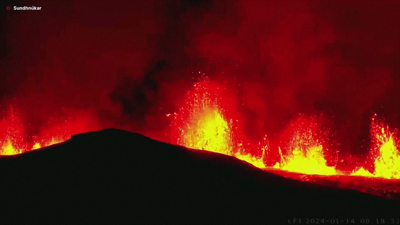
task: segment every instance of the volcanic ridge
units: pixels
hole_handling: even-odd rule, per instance
[[[257,168],[234,157],[206,151],[190,149],[157,141],[136,133],[113,129],[107,129],[101,131],[75,135],[68,141],[23,154],[0,157],[0,224],[77,224],[114,224],[118,223],[141,224],[287,224],[294,218],[338,219],[339,225],[341,219],[354,219],[358,221],[364,217],[374,221],[378,218],[399,218],[400,202],[351,190],[295,180]]]

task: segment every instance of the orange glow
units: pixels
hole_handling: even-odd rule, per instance
[[[263,153],[261,157],[256,157],[246,152],[243,146],[245,141],[243,138],[239,138],[233,131],[237,127],[232,119],[225,118],[224,112],[226,112],[222,104],[221,90],[210,81],[208,77],[203,77],[194,85],[193,89],[187,92],[184,104],[177,113],[173,113],[174,117],[171,128],[175,128],[176,139],[171,142],[190,148],[215,152],[235,157],[239,159],[247,162],[259,168],[266,168],[263,162],[265,151],[268,147],[266,144],[260,148]],[[172,114],[166,115],[171,116]]]
[[[6,113],[5,118],[2,119],[0,125],[1,144],[0,155],[12,155],[19,154],[25,151],[28,146],[24,139],[25,132],[24,127],[19,115],[14,106],[10,106]]]
[[[262,169],[267,168],[264,162],[264,160],[266,156],[266,152],[269,151],[269,147],[268,143],[267,138],[268,137],[264,136],[263,141],[258,143],[257,147],[255,148],[260,149],[261,149],[262,155],[259,157],[257,157],[249,153],[245,153],[246,151],[242,144],[239,144],[238,149],[238,151],[233,155],[237,158],[241,160],[249,163],[256,167],[257,167]]]
[[[276,163],[275,168],[284,170],[292,172],[307,174],[330,175],[334,175],[338,174],[334,167],[329,167],[323,153],[323,146],[321,142],[316,138],[314,134],[313,127],[308,124],[304,124],[302,121],[299,125],[304,127],[295,128],[296,130],[291,141],[289,145],[289,153],[285,157],[282,153],[281,149],[279,147],[279,152],[281,156],[281,162]],[[317,125],[311,124],[315,127]]]
[[[177,144],[190,148],[210,151],[228,155],[232,155],[232,143],[230,126],[222,114],[219,105],[219,100],[215,93],[211,93],[208,89],[210,82],[208,78],[205,78],[194,85],[194,90],[187,92],[187,98],[185,107],[181,108],[178,114],[183,121],[174,121],[181,122],[178,126],[179,133],[178,136]]]
[[[32,146],[32,150],[40,149],[41,147],[42,146],[38,143],[35,143],[33,147]]]
[[[246,154],[244,155],[238,152],[237,152],[234,156],[239,159],[243,161],[245,161],[255,166],[255,167],[262,168],[260,169],[266,168],[266,167],[263,161],[263,157],[259,158],[256,157],[251,155],[252,154]]]
[[[60,143],[67,140],[68,139],[64,139],[61,137],[52,137],[52,138],[46,141],[42,141],[43,144],[41,144],[37,142],[33,145],[32,150],[40,149],[40,148],[44,147],[49,146]]]
[[[332,175],[344,175],[333,167],[328,165],[326,156],[331,156],[331,149],[325,149],[328,143],[326,138],[314,117],[300,116],[289,124],[287,131],[287,139],[276,149],[270,149],[268,140],[266,136],[259,142],[254,145],[243,133],[236,113],[237,109],[229,95],[217,82],[211,80],[207,77],[203,77],[186,93],[182,106],[177,112],[166,115],[172,118],[170,135],[172,144],[176,144],[195,149],[210,151],[235,157],[262,169],[268,168],[265,163],[270,152],[274,151],[280,158],[273,168],[302,174],[331,176]],[[76,120],[68,120],[64,118],[57,118],[48,123],[37,136],[27,135],[22,120],[23,116],[18,113],[14,106],[10,106],[6,114],[0,122],[0,155],[14,155],[59,143],[67,140],[74,134],[91,131],[97,129],[90,116],[80,117]],[[376,115],[372,118],[371,129],[372,144],[370,156],[373,162],[374,174],[361,167],[351,173],[352,176],[375,177],[390,179],[400,179],[400,156],[396,133],[389,130],[387,126],[377,120]]]
[[[177,139],[172,142],[190,148],[210,151],[232,156],[249,163],[258,168],[267,168],[264,162],[266,150],[269,150],[267,138],[265,136],[262,144],[258,142],[257,151],[262,151],[262,157],[257,157],[248,152],[255,147],[249,144],[243,145],[248,141],[243,137],[235,139],[235,134],[233,130],[238,131],[231,121],[229,124],[223,113],[225,109],[221,106],[222,99],[219,91],[218,85],[213,85],[207,77],[204,77],[194,85],[193,89],[187,92],[185,103],[180,109],[178,113],[174,113],[172,127],[176,129]],[[323,147],[322,144],[314,134],[317,125],[301,118],[290,143],[290,153],[284,157],[279,148],[281,156],[281,162],[276,164],[274,168],[295,172],[307,174],[332,175],[338,174],[334,167],[328,167],[322,151]],[[171,116],[172,114],[166,115]]]
[[[378,149],[379,153],[374,162],[375,170],[374,174],[378,177],[389,179],[400,179],[400,155],[397,146],[397,138],[395,135],[396,132],[391,132],[387,126],[384,126],[382,122],[377,122],[376,118],[372,118],[372,125],[371,130],[375,145],[374,147]]]
[[[388,179],[400,179],[400,154],[397,146],[398,146],[396,132],[391,132],[388,126],[382,121],[377,119],[376,113],[371,119],[371,138],[372,144],[370,153],[370,157],[373,159],[374,173],[371,173],[362,167],[352,173],[351,175],[356,176],[374,177],[378,177]]]
[[[363,167],[359,168],[360,169],[354,171],[354,172],[350,174],[353,176],[359,176],[370,177],[374,177],[374,174],[373,174],[366,170]]]
[[[192,120],[191,123],[188,123],[186,128],[184,131],[184,135],[179,144],[192,148],[210,151],[228,155],[231,155],[232,149],[232,143],[230,137],[230,129],[228,124],[217,109],[212,109],[206,102],[202,102],[205,103],[201,109],[196,109],[191,116]]]
[[[0,122],[0,156],[5,155],[14,155],[52,145],[68,140],[71,135],[92,130],[87,128],[94,128],[93,124],[91,124],[91,120],[83,117],[73,121],[67,120],[53,125],[42,131],[38,137],[31,137],[27,135],[21,120],[21,116],[15,108],[15,106],[10,106],[7,111],[5,116]]]
[[[21,149],[17,149],[17,148],[13,146],[10,140],[7,140],[3,145],[1,149],[1,153],[0,155],[13,155],[22,153],[22,150]]]

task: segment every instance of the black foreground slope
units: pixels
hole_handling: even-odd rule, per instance
[[[0,223],[61,224],[88,224],[145,223],[152,224],[156,223],[181,224],[193,223],[262,224],[286,224],[288,219],[303,217],[324,219],[337,218],[394,218],[399,217],[400,205],[396,202],[352,191],[325,188],[284,178],[262,171],[234,158],[204,151],[190,151],[184,148],[155,141],[141,135],[119,130],[110,129],[103,131],[77,135],[65,143],[16,156],[0,157]]]

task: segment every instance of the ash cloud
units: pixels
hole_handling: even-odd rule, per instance
[[[200,70],[211,76],[222,71],[227,75],[224,79],[234,79],[240,83],[238,101],[243,101],[242,111],[245,116],[246,132],[256,139],[265,133],[278,140],[286,125],[300,113],[309,114],[325,113],[332,119],[338,140],[345,151],[355,151],[368,137],[368,120],[372,111],[384,114],[390,125],[400,127],[400,121],[397,116],[400,110],[396,102],[400,95],[398,87],[400,67],[400,1],[260,1],[164,1],[147,1],[68,1],[53,3],[48,1],[18,2],[22,5],[35,5],[43,7],[40,12],[11,12],[7,14],[7,50],[2,65],[5,72],[2,76],[4,97],[14,97],[20,109],[28,114],[26,120],[40,127],[49,116],[56,114],[62,109],[75,112],[83,110],[96,117],[106,126],[115,126],[138,131],[162,130],[169,126],[164,114],[174,112],[182,95],[193,83],[192,77]]]

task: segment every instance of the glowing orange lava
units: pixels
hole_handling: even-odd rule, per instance
[[[174,143],[190,148],[215,152],[236,157],[253,165],[260,168],[265,168],[263,161],[264,154],[268,146],[265,144],[260,148],[263,153],[261,157],[256,157],[246,152],[243,146],[244,140],[236,137],[233,131],[235,127],[234,120],[225,118],[225,109],[222,105],[221,90],[210,81],[208,77],[203,77],[194,85],[193,89],[187,92],[184,106],[180,108],[179,112],[174,114],[174,119],[172,125],[176,130],[177,140],[173,140]]]
[[[175,130],[175,138],[172,142],[186,147],[210,151],[232,156],[249,163],[259,168],[267,168],[264,162],[266,150],[270,151],[267,140],[265,136],[262,145],[259,141],[258,146],[250,145],[245,137],[236,138],[234,130],[238,131],[232,122],[235,118],[230,118],[229,123],[224,113],[224,108],[221,103],[223,99],[221,97],[218,85],[213,84],[208,77],[203,77],[194,85],[193,89],[187,92],[185,102],[178,112],[173,114],[174,118],[171,125]],[[335,175],[339,174],[334,167],[327,166],[327,162],[324,156],[322,143],[314,133],[317,128],[316,122],[310,122],[304,119],[300,119],[295,131],[290,142],[288,153],[284,156],[280,150],[281,160],[273,167],[284,170],[306,174]],[[258,157],[250,153],[249,148],[258,148],[257,151],[263,154]]]
[[[226,97],[225,89],[217,82],[212,81],[207,77],[203,76],[186,94],[182,107],[175,113],[167,115],[172,117],[170,135],[172,144],[176,144],[195,149],[210,151],[235,157],[262,169],[268,168],[265,163],[271,150],[266,136],[259,142],[254,144],[245,137],[239,124],[233,99]],[[292,122],[288,128],[288,140],[273,151],[279,152],[280,158],[273,168],[297,173],[321,175],[343,175],[332,166],[328,166],[327,160],[324,154],[328,153],[324,147],[327,141],[315,118],[301,116]],[[14,106],[10,106],[0,123],[0,155],[13,155],[59,143],[68,140],[71,135],[95,130],[94,120],[89,116],[81,117],[77,120],[69,121],[59,118],[49,123],[48,127],[37,136],[30,136],[26,134],[21,118]],[[391,179],[400,179],[400,156],[397,139],[396,132],[391,132],[385,124],[377,120],[376,115],[372,118],[371,127],[372,146],[370,156],[374,165],[374,173],[371,173],[363,167],[359,168],[353,172],[351,176],[376,177]]]
[[[353,176],[359,176],[370,177],[374,177],[374,174],[371,173],[367,170],[362,167],[356,170],[352,173],[350,174]]]
[[[27,135],[21,120],[21,116],[15,108],[15,106],[10,106],[0,123],[0,156],[5,155],[14,155],[52,145],[68,140],[71,135],[89,131],[94,129],[87,129],[91,126],[88,119],[83,117],[75,121],[64,121],[64,123],[59,123],[52,126],[44,132],[42,131],[39,136],[32,137]]]
[[[227,112],[226,107],[222,105],[223,100],[221,96],[221,90],[218,85],[213,84],[208,77],[203,77],[194,85],[193,89],[187,92],[185,102],[178,112],[173,114],[174,119],[171,125],[174,129],[172,142],[190,148],[210,151],[232,156],[249,163],[259,168],[267,168],[264,162],[266,158],[266,152],[270,150],[265,136],[262,145],[260,141],[258,146],[250,145],[246,138],[240,135],[234,135],[239,130],[237,125],[232,122],[236,120],[231,117],[226,117]],[[326,175],[345,175],[333,166],[328,166],[324,153],[324,141],[321,135],[323,133],[315,119],[308,119],[304,117],[300,117],[293,122],[290,128],[291,132],[289,142],[285,148],[285,152],[278,148],[280,159],[272,168],[305,174]],[[374,164],[375,168],[374,175],[362,167],[353,172],[351,176],[378,177],[396,179],[400,178],[400,155],[397,149],[395,136],[382,126],[382,123],[377,123],[373,117],[371,132],[373,135],[373,145],[379,150],[379,154],[375,158]],[[255,147],[258,152],[262,152],[262,156],[255,156],[249,152],[254,152]],[[231,108],[228,110],[235,110]]]
[[[287,155],[283,155],[281,150],[279,147],[279,152],[281,156],[281,162],[275,163],[277,164],[273,167],[288,171],[306,174],[331,175],[335,175],[338,174],[334,167],[329,167],[323,153],[323,146],[321,142],[316,138],[314,133],[317,128],[317,124],[309,124],[312,123],[307,121],[300,118],[301,123],[300,123],[295,127],[295,131],[289,145],[289,152]],[[306,121],[307,125],[304,121]]]
[[[174,120],[171,127],[177,127],[177,144],[192,148],[210,151],[233,156],[239,159],[247,162],[259,168],[266,168],[264,162],[265,152],[269,149],[266,138],[264,136],[263,144],[259,143],[258,150],[262,152],[261,157],[257,157],[249,153],[248,149],[249,145],[244,146],[245,138],[238,140],[234,140],[233,125],[231,121],[229,124],[223,114],[223,108],[221,104],[222,99],[218,93],[218,86],[212,86],[208,77],[204,77],[194,85],[193,89],[187,92],[185,104],[178,113],[174,113]],[[286,156],[281,155],[281,162],[276,164],[274,168],[295,172],[309,174],[331,175],[338,174],[334,168],[327,166],[322,150],[322,145],[313,133],[313,127],[307,125],[308,127],[299,127],[294,135],[290,144],[290,153]]]
[[[242,154],[238,152],[234,154],[235,157],[243,161],[245,161],[251,164],[256,167],[261,168],[261,169],[266,168],[266,167],[263,161],[264,155],[264,153],[261,158],[257,158],[257,157],[251,155],[250,153],[246,154]]]
[[[372,144],[371,151],[371,157],[375,158],[374,163],[374,173],[372,174],[362,168],[352,173],[352,175],[364,176],[371,177],[379,177],[389,179],[400,179],[400,154],[398,148],[398,143],[396,133],[398,132],[390,132],[389,127],[382,122],[377,119],[377,115],[374,115],[371,120],[371,132]]]
[[[210,108],[210,106],[203,106],[203,108],[198,111],[195,111],[191,118],[193,119],[192,123],[188,123],[185,132],[184,138],[182,138],[182,142],[180,144],[192,148],[217,152],[222,154],[231,155],[232,149],[232,143],[230,137],[230,130],[228,124],[217,109]]]
[[[178,136],[177,144],[190,148],[210,151],[228,155],[232,155],[232,143],[230,126],[222,114],[218,104],[219,100],[215,94],[210,92],[207,88],[210,82],[208,78],[202,78],[204,79],[195,84],[193,90],[187,93],[187,99],[185,107],[182,107],[178,113],[180,117],[184,117],[182,123],[178,125],[179,132]]]
[[[379,150],[380,154],[376,159],[374,163],[375,167],[375,176],[389,179],[393,178],[396,179],[400,179],[400,155],[398,150],[395,144],[394,138],[391,134],[387,135],[382,127],[382,133],[376,135],[382,143]]]
[[[3,145],[1,149],[1,153],[0,155],[13,155],[22,153],[22,150],[20,149],[15,148],[12,144],[10,140],[7,140]]]
[[[13,155],[21,153],[25,151],[28,146],[24,140],[24,134],[25,130],[21,120],[14,106],[10,106],[6,113],[5,117],[1,121],[0,126],[1,144],[0,155]]]
[[[32,150],[40,149],[40,148],[44,147],[49,146],[60,143],[67,140],[68,139],[64,139],[60,137],[53,137],[49,140],[42,140],[42,143],[44,144],[39,144],[41,143],[37,142],[33,145]]]

